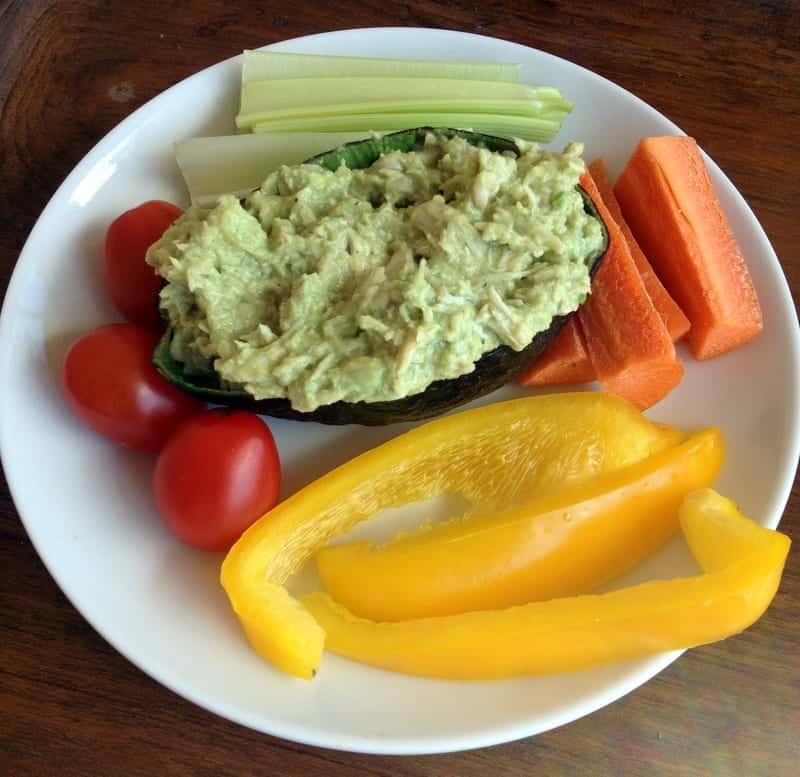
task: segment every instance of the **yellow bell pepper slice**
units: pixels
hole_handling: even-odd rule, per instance
[[[619,577],[654,552],[679,529],[678,508],[687,493],[713,483],[723,464],[724,446],[720,431],[712,429],[695,434],[688,441],[622,469],[614,470],[531,499],[514,509],[450,521],[404,534],[384,545],[360,542],[329,546],[319,551],[316,558],[321,581],[332,598],[358,616],[378,621],[394,621],[506,607],[528,602],[586,593]]]
[[[267,660],[292,675],[311,678],[322,656],[324,631],[310,613],[282,586],[327,541],[385,509],[444,494],[461,495],[481,511],[505,508],[536,494],[628,465],[680,443],[684,435],[678,430],[650,422],[627,402],[607,394],[586,392],[532,397],[495,404],[444,417],[418,427],[342,465],[287,499],[252,525],[229,551],[221,569],[221,582],[254,649]]]
[[[313,593],[302,600],[326,631],[329,650],[361,662],[404,673],[441,678],[471,680],[566,672],[659,652],[713,642],[743,631],[764,613],[776,593],[790,545],[786,535],[762,527],[740,514],[734,505],[708,488],[689,495],[680,509],[680,523],[688,544],[706,574],[685,578],[655,581],[599,595],[586,595],[533,603],[505,609],[382,624],[356,617],[324,593]]]

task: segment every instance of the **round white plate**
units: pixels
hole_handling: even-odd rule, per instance
[[[278,674],[250,650],[217,581],[220,557],[188,550],[163,529],[149,494],[152,459],[116,447],[83,428],[62,403],[56,376],[67,345],[79,334],[117,318],[103,291],[99,268],[101,243],[106,225],[122,211],[150,198],[187,201],[172,155],[172,143],[189,136],[231,133],[237,103],[238,57],[189,77],[140,108],[98,143],[57,190],[28,239],[10,284],[0,323],[0,444],[7,480],[31,540],[58,584],[95,629],[137,666],[175,692],[227,718],[272,735],[332,748],[383,753],[441,752],[493,744],[545,731],[596,710],[642,684],[677,657],[672,653],[563,676],[476,683],[438,682],[366,668],[328,653],[313,683]],[[686,377],[681,386],[651,412],[652,417],[682,426],[720,425],[727,436],[729,456],[719,488],[765,525],[775,527],[787,500],[798,454],[798,327],[789,291],[775,254],[750,209],[722,172],[710,161],[711,176],[751,268],[764,311],[765,333],[739,352],[702,364],[685,355]],[[440,30],[387,28],[336,32],[284,42],[273,48],[297,52],[519,62],[523,80],[557,86],[576,105],[557,141],[585,140],[588,160],[602,155],[614,177],[641,136],[679,133],[677,127],[631,94],[578,66],[530,48],[490,38]],[[403,430],[343,428],[270,421],[282,456],[288,493],[337,463]],[[682,542],[677,541],[624,581],[689,573],[696,569]],[[507,388],[487,401],[510,395]]]

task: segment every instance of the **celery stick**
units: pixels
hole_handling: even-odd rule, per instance
[[[561,126],[561,120],[546,119],[498,114],[425,113],[410,113],[364,114],[269,121],[257,123],[253,128],[253,132],[319,132],[394,131],[422,126],[459,128],[544,143],[550,142],[554,138]]]
[[[566,113],[565,109],[545,108],[538,101],[522,100],[464,100],[405,100],[383,103],[378,102],[312,106],[304,108],[277,110],[267,110],[246,114],[239,114],[235,120],[237,127],[243,130],[248,130],[256,124],[268,121],[335,117],[368,113],[374,115],[398,113],[413,114],[441,113],[492,114],[562,120]]]
[[[430,101],[484,100],[488,102],[503,100],[538,100],[538,90],[526,85],[513,83],[435,78],[386,78],[368,77],[336,78],[332,77],[257,81],[242,84],[240,114],[245,115],[277,110],[302,109],[324,105],[372,103],[391,103],[397,101],[423,100]],[[552,96],[548,95],[548,101],[557,102]],[[369,110],[365,107],[360,113]]]
[[[349,77],[368,76],[384,78],[410,77],[421,78],[441,78],[514,82],[518,80],[519,65],[507,63],[487,63],[413,60],[314,55],[266,51],[256,51],[246,50],[243,55],[242,82],[270,79],[287,79],[317,77]]]
[[[359,131],[336,133],[303,132],[295,133],[275,133],[191,138],[175,144],[176,158],[189,192],[192,204],[204,207],[213,205],[221,194],[230,193],[242,195],[258,187],[269,173],[283,164],[295,164],[315,155],[351,141],[366,138],[370,133]]]

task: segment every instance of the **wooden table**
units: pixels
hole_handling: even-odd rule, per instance
[[[698,11],[696,5],[653,0],[646,3],[489,1],[409,2],[330,0],[325,3],[241,3],[204,0],[195,3],[4,0],[0,1],[0,271],[4,290],[27,234],[58,184],[95,142],[135,108],[185,76],[247,48],[292,37],[348,27],[390,25],[444,27],[499,37],[547,50],[600,73],[639,95],[697,138],[749,201],[780,257],[794,294],[800,289],[800,189],[794,167],[800,160],[800,3],[777,0],[718,2]],[[33,551],[4,484],[0,490],[0,559],[3,569],[0,613],[0,773],[11,776],[162,775],[524,775],[731,775],[776,777],[798,773],[800,758],[800,553],[792,552],[779,594],[765,618],[739,638],[688,653],[650,683],[611,706],[563,728],[525,741],[461,754],[410,758],[374,757],[319,750],[259,735],[208,713],[159,686],[110,648],[68,603]],[[783,530],[796,537],[800,528],[800,495],[795,489],[782,522]]]

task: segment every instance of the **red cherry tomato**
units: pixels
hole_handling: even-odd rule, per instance
[[[209,551],[226,551],[251,524],[277,503],[280,486],[280,465],[277,449],[270,430],[258,416],[248,412],[215,409],[196,415],[183,424],[167,442],[158,458],[154,474],[154,491],[156,503],[164,521],[180,539],[197,548]]]
[[[167,202],[153,200],[127,211],[114,220],[107,230],[104,249],[104,273],[107,290],[114,305],[127,320],[151,329],[160,330],[161,324],[157,307],[157,299],[161,284],[160,278],[145,260],[146,251],[182,213],[179,208]]]
[[[121,323],[101,327],[79,338],[67,352],[61,372],[62,389],[68,403],[76,414],[91,428],[105,437],[132,448],[154,452],[159,450],[168,437],[181,421],[203,409],[205,405],[172,385],[157,372],[151,362],[151,356],[158,339],[157,334],[132,324]]]

